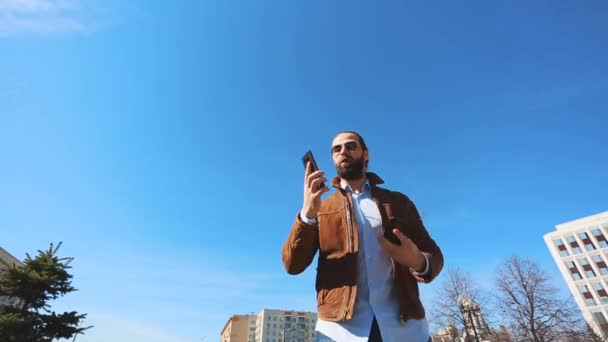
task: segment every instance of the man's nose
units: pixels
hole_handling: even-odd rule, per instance
[[[349,155],[348,148],[347,150],[346,146],[342,146],[342,148],[340,152],[340,156],[347,155]]]

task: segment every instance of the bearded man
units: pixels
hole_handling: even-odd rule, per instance
[[[351,130],[336,135],[331,144],[331,155],[338,174],[331,183],[336,190],[325,199],[320,198],[330,189],[320,185],[327,181],[322,170],[313,171],[309,162],[305,172],[303,205],[282,248],[282,261],[287,272],[294,275],[303,272],[312,262],[315,254],[319,251],[316,281],[318,319],[315,330],[316,341],[382,341],[386,342],[399,341],[425,342],[430,341],[428,323],[425,318],[425,310],[420,300],[418,282],[431,282],[443,268],[444,259],[440,249],[427,231],[413,202],[404,194],[379,187],[384,181],[376,174],[368,171],[369,163],[369,151],[361,135]]]

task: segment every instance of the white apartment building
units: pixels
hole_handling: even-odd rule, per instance
[[[221,335],[221,342],[314,342],[315,338],[315,328],[317,317],[316,313],[310,312],[264,309],[256,315],[235,315],[231,317],[225,325]]]
[[[608,211],[594,215],[556,225],[556,231],[545,234],[544,239],[557,265],[585,319],[598,334],[608,339]]]

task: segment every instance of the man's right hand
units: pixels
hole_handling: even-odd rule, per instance
[[[301,212],[304,215],[309,219],[314,219],[316,217],[321,205],[321,198],[322,194],[330,190],[327,186],[319,188],[320,184],[327,181],[324,176],[323,178],[324,172],[319,170],[319,171],[312,172],[312,167],[310,162],[308,162],[305,173],[303,206]]]

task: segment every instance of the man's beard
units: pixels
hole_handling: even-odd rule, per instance
[[[347,180],[354,180],[362,178],[364,174],[364,158],[363,156],[359,159],[351,159],[349,165],[343,167],[339,164],[335,166],[338,174],[340,178]]]

